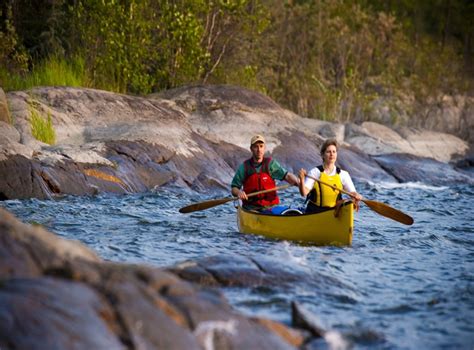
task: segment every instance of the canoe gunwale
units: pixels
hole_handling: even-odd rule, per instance
[[[293,215],[281,215],[269,213],[265,213],[246,209],[244,208],[239,204],[239,205],[235,207],[242,211],[245,213],[251,214],[253,215],[279,217],[289,218],[292,217],[296,217],[296,218],[305,216],[305,217],[313,215],[317,215],[323,213],[333,210],[335,210],[335,207],[327,207],[320,211],[315,213],[305,213]],[[354,202],[351,200],[346,200],[348,201],[344,201],[344,203],[340,206],[343,207],[351,204]]]

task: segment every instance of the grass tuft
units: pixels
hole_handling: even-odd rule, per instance
[[[30,72],[25,74],[17,73],[13,73],[5,67],[0,67],[0,82],[5,91],[12,91],[27,90],[39,86],[59,86],[82,87],[87,87],[88,85],[85,70],[85,64],[83,58],[76,58],[68,61],[64,58],[53,56],[34,67]]]
[[[47,118],[44,118],[34,107],[30,105],[30,124],[32,135],[38,140],[45,143],[51,145],[55,144],[56,140],[56,136],[54,128],[52,122],[51,113],[48,113]]]

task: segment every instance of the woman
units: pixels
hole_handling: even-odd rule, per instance
[[[317,179],[326,182],[338,188],[343,189],[353,194],[354,204],[357,211],[359,207],[359,202],[363,197],[355,191],[356,189],[348,172],[341,169],[335,165],[337,158],[338,145],[336,140],[330,139],[324,142],[321,148],[321,156],[323,160],[323,164],[312,169],[307,173],[305,169],[301,169],[299,173],[299,180],[300,178],[299,189],[301,195],[307,197],[308,205],[307,203],[306,213],[320,212],[322,208],[335,207],[338,201],[342,199],[340,192],[313,179]]]

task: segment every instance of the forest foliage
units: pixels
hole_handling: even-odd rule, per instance
[[[442,95],[472,92],[474,73],[474,3],[468,0],[398,1],[384,0],[93,0],[7,0],[0,7],[0,85],[6,90],[18,90],[40,85],[61,85],[91,87],[123,93],[142,95],[188,84],[231,84],[243,86],[266,94],[282,105],[303,116],[340,121],[370,119],[374,103],[382,98],[395,101],[403,99],[422,103]]]

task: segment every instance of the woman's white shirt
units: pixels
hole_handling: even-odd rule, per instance
[[[343,189],[349,192],[356,192],[356,190],[352,180],[348,172],[344,170],[340,170],[342,171],[339,173],[343,187]],[[319,179],[321,174],[320,170],[316,167],[308,171],[308,175],[317,179]],[[307,189],[310,190],[313,188],[315,182],[316,181],[310,178],[308,176],[305,180],[304,184]],[[332,176],[336,175],[336,167],[334,167],[333,171],[329,174],[327,175]]]

